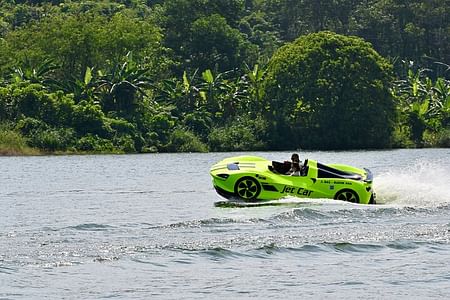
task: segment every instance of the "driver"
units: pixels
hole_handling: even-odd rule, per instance
[[[300,176],[300,169],[301,171],[300,164],[299,156],[297,153],[293,153],[291,157],[291,167],[287,173],[285,174],[287,175],[296,176]]]

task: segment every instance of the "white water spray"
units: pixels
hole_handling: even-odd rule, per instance
[[[377,203],[381,203],[394,205],[418,207],[438,207],[450,204],[450,170],[436,163],[422,162],[418,162],[401,169],[393,169],[385,173],[382,173],[375,177],[374,182],[374,188],[377,194]]]

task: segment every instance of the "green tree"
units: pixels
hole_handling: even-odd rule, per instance
[[[294,42],[279,49],[269,63],[265,89],[265,96],[270,112],[269,118],[272,122],[273,147],[284,148],[295,148],[300,147],[330,149],[370,148],[389,147],[395,112],[395,105],[389,89],[392,66],[372,49],[371,45],[356,37],[348,37],[329,32],[322,32],[301,37]]]
[[[354,0],[336,0],[332,1],[324,0],[269,0],[260,2],[260,9],[266,13],[267,17],[274,25],[278,25],[281,38],[286,41],[292,41],[301,35],[324,30],[334,31],[339,33],[346,34],[348,29],[348,25],[350,21],[350,16],[357,3],[368,1]]]
[[[192,25],[191,33],[192,41],[188,47],[188,50],[192,59],[191,66],[202,70],[207,69],[217,70],[222,72],[228,70],[242,67],[244,62],[252,63],[255,62],[257,50],[255,46],[245,40],[242,34],[237,30],[228,25],[225,18],[217,14],[197,19]]]
[[[384,56],[398,57],[419,62],[426,67],[437,67],[431,64],[436,60],[446,62],[450,61],[450,38],[448,33],[450,29],[450,1],[431,0],[427,1],[415,0],[406,1],[402,0],[372,0],[370,1],[359,1],[351,13],[349,29],[350,33],[363,37],[374,45],[375,49]]]
[[[205,17],[214,14],[219,14],[225,18],[227,23],[234,27],[236,27],[244,13],[244,0],[166,0],[163,5],[164,15],[161,21],[165,29],[166,35],[165,39],[167,46],[177,51],[186,44],[189,40],[191,24],[199,18]]]
[[[71,78],[83,78],[88,67],[99,69],[105,69],[110,68],[120,61],[128,52],[132,51],[137,59],[141,61],[156,74],[158,72],[164,73],[169,63],[165,57],[164,50],[161,46],[161,36],[159,28],[149,20],[141,20],[136,16],[119,13],[109,18],[101,15],[93,15],[88,13],[77,15],[58,15],[41,19],[39,22],[35,22],[17,30],[7,33],[3,41],[0,41],[3,45],[0,55],[0,60],[2,67],[12,67],[17,65],[16,61],[24,61],[29,60],[31,65],[37,65],[46,59],[51,59],[61,67],[58,79]]]
[[[233,68],[240,67],[243,61],[252,60],[256,58],[257,47],[252,44],[237,30],[239,22],[244,12],[244,0],[238,0],[169,0],[164,2],[164,12],[161,23],[165,33],[165,45],[172,49],[183,70],[199,68],[203,70],[208,68],[222,72]]]
[[[253,12],[249,15],[244,17],[239,24],[239,28],[242,33],[246,35],[249,41],[253,44],[258,46],[259,54],[258,63],[266,63],[281,44],[280,35],[275,24],[271,23],[266,13],[260,10],[258,10]]]

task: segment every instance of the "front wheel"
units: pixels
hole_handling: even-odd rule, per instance
[[[241,198],[245,201],[253,201],[257,198],[261,191],[261,187],[258,181],[255,179],[251,177],[245,177],[238,180],[235,185],[235,194]]]
[[[334,199],[339,200],[345,201],[353,203],[359,203],[359,198],[358,194],[354,191],[349,189],[339,191],[335,196]]]

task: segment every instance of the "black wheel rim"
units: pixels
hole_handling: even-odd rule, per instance
[[[258,191],[258,187],[256,183],[252,180],[248,179],[245,179],[238,183],[237,188],[237,192],[240,197],[244,199],[251,199],[257,196]]]
[[[345,191],[338,195],[337,199],[349,202],[356,203],[358,202],[358,200],[356,196],[353,192],[349,191]]]

